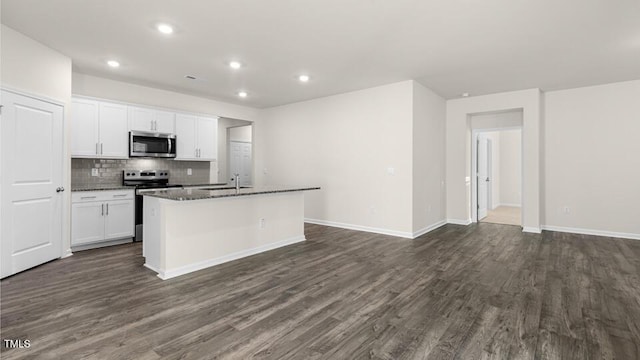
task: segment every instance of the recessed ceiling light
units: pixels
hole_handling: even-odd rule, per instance
[[[242,98],[246,98],[248,95],[249,94],[245,91],[239,91],[237,94],[238,96]]]
[[[158,24],[157,26],[157,30],[162,33],[165,34],[172,34],[174,31],[173,27],[167,24]]]
[[[466,93],[462,93],[461,96],[464,97],[468,97],[471,95],[469,93],[465,92]]]
[[[300,75],[298,78],[299,81],[304,82],[308,82],[310,80],[310,76],[308,75]]]
[[[108,63],[107,64],[111,67],[116,68],[120,66],[120,63],[118,61],[114,60],[110,60],[106,62]]]
[[[234,69],[238,69],[242,67],[242,64],[240,62],[236,61],[231,61],[230,63],[229,61],[229,66]]]

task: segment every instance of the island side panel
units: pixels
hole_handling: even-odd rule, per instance
[[[162,278],[169,278],[204,268],[305,240],[304,233],[304,192],[289,192],[188,201],[166,201],[162,203],[165,222],[165,251],[164,256],[166,261],[165,272],[160,274]]]
[[[144,266],[161,274],[165,270],[164,257],[164,245],[163,237],[165,232],[164,229],[165,222],[163,219],[165,215],[160,204],[167,201],[162,199],[152,197],[144,196],[143,213],[143,255],[145,258],[145,262]]]

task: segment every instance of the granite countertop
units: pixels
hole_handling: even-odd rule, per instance
[[[117,190],[134,190],[134,187],[130,186],[118,185],[99,185],[98,184],[94,185],[73,187],[72,187],[71,191],[73,192],[92,191],[96,191]]]
[[[237,189],[218,189],[214,190],[196,189],[173,189],[150,191],[143,194],[144,196],[148,196],[177,201],[199,200],[208,199],[228,197],[257,195],[273,193],[290,192],[313,190],[319,190],[321,187],[307,187],[285,186],[261,186],[259,187],[250,187]]]

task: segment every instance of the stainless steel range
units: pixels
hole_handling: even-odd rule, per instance
[[[123,170],[123,185],[135,187],[135,234],[134,241],[142,241],[143,229],[143,199],[142,192],[166,188],[181,188],[183,185],[173,184],[169,184],[169,170]]]

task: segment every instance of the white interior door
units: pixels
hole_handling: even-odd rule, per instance
[[[252,186],[252,143],[230,141],[230,178],[233,178],[235,173],[240,174],[240,186]]]
[[[61,106],[2,90],[1,148],[2,190],[0,221],[1,227],[0,253],[2,262],[1,277],[5,277],[62,256],[62,193],[57,191],[58,187],[63,192],[63,110]]]
[[[235,183],[235,174],[241,173],[242,153],[242,149],[241,144],[243,143],[237,142],[230,142],[229,157],[229,183]]]
[[[477,144],[477,186],[478,190],[477,194],[478,208],[478,220],[484,219],[487,215],[488,193],[488,156],[487,145],[488,141],[485,135],[479,134]]]

